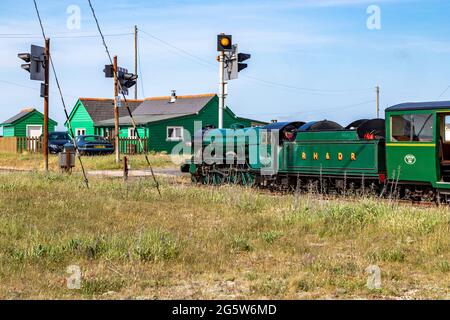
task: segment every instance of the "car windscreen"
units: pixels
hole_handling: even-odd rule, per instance
[[[105,138],[98,136],[85,136],[83,140],[86,142],[108,142]]]
[[[70,138],[68,134],[66,133],[50,133],[49,136],[49,140],[70,140]]]

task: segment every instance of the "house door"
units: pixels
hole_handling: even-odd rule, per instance
[[[33,152],[37,152],[38,146],[38,141],[40,137],[42,134],[42,126],[40,125],[28,125],[27,128],[27,138],[34,138],[32,139],[28,140],[27,145],[28,150]]]
[[[28,126],[27,127],[27,137],[40,137],[42,134],[42,126],[40,125],[30,125]]]

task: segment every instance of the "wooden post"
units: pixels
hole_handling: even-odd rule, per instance
[[[378,119],[379,117],[379,100],[380,88],[378,85],[376,88],[376,113]]]
[[[120,160],[119,139],[119,115],[118,102],[117,100],[119,96],[118,89],[118,80],[117,76],[118,76],[117,56],[114,56],[114,106],[115,138],[115,158],[116,164],[120,164]]]
[[[49,85],[50,53],[50,39],[45,39],[45,58],[44,62],[45,66],[45,81],[44,86],[45,84],[44,99],[44,126],[43,147],[42,145],[43,150],[44,164],[45,170],[48,171],[48,133],[49,103]]]
[[[66,150],[65,154],[66,162],[65,169],[66,173],[70,173],[71,169],[71,154],[69,150]]]
[[[127,156],[124,156],[124,161],[123,178],[123,179],[125,183],[128,179],[128,172],[129,174],[128,165],[128,160]]]

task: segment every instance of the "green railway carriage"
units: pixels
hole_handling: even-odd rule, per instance
[[[387,172],[390,180],[397,180],[404,184],[412,182],[416,184],[430,185],[444,193],[449,193],[450,187],[450,102],[426,102],[424,103],[404,103],[386,109],[386,136]]]
[[[386,109],[386,119],[358,120],[344,128],[332,121],[272,123],[263,127],[202,130],[202,151],[214,150],[210,156],[200,157],[196,155],[197,162],[181,168],[185,171],[190,171],[194,181],[219,184],[227,182],[246,184],[250,183],[280,189],[296,189],[300,183],[307,190],[321,190],[321,192],[338,192],[350,190],[357,192],[373,191],[381,195],[388,193],[396,197],[407,199],[423,199],[450,202],[450,102],[425,102],[423,103],[404,103]]]

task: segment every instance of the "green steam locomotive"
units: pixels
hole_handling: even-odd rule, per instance
[[[205,128],[193,136],[193,158],[181,168],[183,172],[189,172],[193,181],[197,183],[219,185],[227,183],[257,186],[279,190],[305,190],[323,193],[354,193],[359,194],[370,193],[418,201],[432,201],[447,202],[450,198],[450,102],[404,103],[385,109],[385,119],[363,119],[353,122],[345,127],[331,121],[272,123],[261,127],[243,128],[238,125],[230,129]]]

